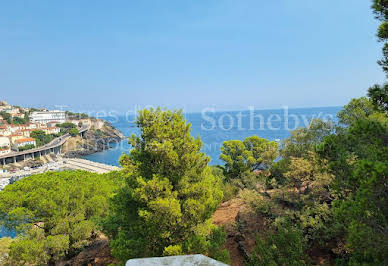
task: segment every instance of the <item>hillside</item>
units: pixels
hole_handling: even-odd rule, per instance
[[[65,144],[63,148],[63,152],[65,157],[77,157],[90,154],[108,149],[110,143],[119,142],[125,138],[123,134],[109,123],[101,119],[90,118],[92,119],[83,119],[78,121],[82,123],[90,125],[90,130],[86,134],[84,138],[82,138],[79,136],[73,137]]]

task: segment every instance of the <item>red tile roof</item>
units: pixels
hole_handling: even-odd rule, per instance
[[[24,139],[19,139],[15,141],[18,143],[18,144],[26,142],[36,141],[35,140],[34,138],[22,138]]]

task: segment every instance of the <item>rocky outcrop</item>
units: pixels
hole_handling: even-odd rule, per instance
[[[79,137],[81,136],[73,137],[67,141],[63,148],[64,157],[80,157],[109,149],[111,143],[116,143],[122,141],[125,137],[120,131],[115,128],[109,123],[101,119],[90,119],[86,121],[80,121],[83,123],[88,123],[90,126],[90,128],[83,138]]]
[[[112,257],[109,246],[109,241],[107,237],[102,234],[99,234],[96,239],[95,239],[78,254],[74,257],[68,260],[63,260],[56,264],[59,266],[71,266],[88,265],[99,266],[112,265],[116,265],[117,261]]]

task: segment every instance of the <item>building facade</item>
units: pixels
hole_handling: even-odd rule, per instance
[[[10,141],[8,137],[0,136],[0,155],[3,155],[9,153],[11,150],[11,145]]]
[[[15,147],[18,148],[23,147],[27,145],[32,145],[36,146],[36,142],[34,138],[21,138],[23,139],[19,139],[15,141]]]
[[[41,123],[46,124],[52,122],[57,122],[62,123],[66,122],[66,115],[64,111],[55,110],[53,111],[43,111],[33,112],[30,116],[30,121],[34,123]]]

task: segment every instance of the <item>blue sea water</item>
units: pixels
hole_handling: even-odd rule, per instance
[[[247,137],[254,135],[274,141],[282,141],[290,135],[290,130],[301,127],[308,126],[311,118],[320,118],[324,120],[330,120],[337,121],[337,114],[341,107],[317,107],[315,108],[284,109],[270,110],[255,110],[215,112],[213,109],[207,109],[200,113],[184,113],[185,118],[191,123],[192,127],[191,135],[200,137],[203,143],[202,151],[206,153],[211,159],[210,165],[223,164],[219,158],[221,145],[224,141],[235,139],[242,140]],[[123,153],[128,153],[131,147],[126,139],[121,142],[111,144],[111,149],[83,157],[86,159],[113,165],[119,165],[118,160]],[[134,116],[119,116],[117,117],[105,117],[104,119],[108,121],[126,136],[133,134],[139,134],[139,130],[134,125]]]
[[[0,238],[5,237],[9,237],[13,238],[17,235],[16,234],[14,231],[10,231],[8,230],[4,227],[0,226]]]

